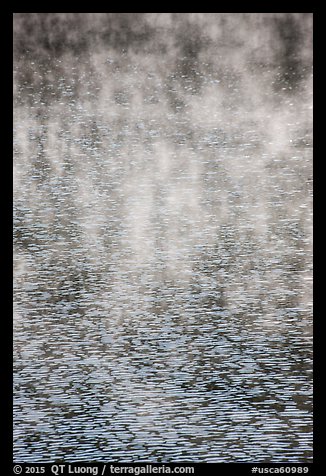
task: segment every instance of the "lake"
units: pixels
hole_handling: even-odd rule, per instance
[[[259,14],[78,13],[15,13],[14,18],[14,457],[16,462],[93,461],[142,462],[312,462],[312,14]]]

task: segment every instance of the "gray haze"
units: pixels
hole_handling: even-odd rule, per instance
[[[14,20],[14,455],[17,462],[81,461],[166,462],[312,462],[312,22],[312,13],[15,13]]]

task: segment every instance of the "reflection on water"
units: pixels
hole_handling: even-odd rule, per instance
[[[312,395],[311,193],[311,14],[32,14],[14,15],[14,348],[14,452],[16,461],[173,461],[216,462],[244,461],[301,462],[312,460]]]

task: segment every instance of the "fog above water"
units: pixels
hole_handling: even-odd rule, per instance
[[[303,13],[101,13],[18,13],[14,15],[14,251],[15,455],[16,461],[91,460],[134,461],[251,461],[296,462],[311,461],[312,189],[312,15]]]

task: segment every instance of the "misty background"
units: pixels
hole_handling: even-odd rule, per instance
[[[312,456],[312,13],[15,13],[13,18],[14,34],[14,444],[15,461],[163,461],[226,462],[235,461],[308,462]]]

